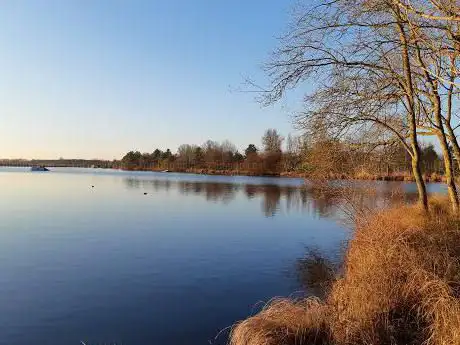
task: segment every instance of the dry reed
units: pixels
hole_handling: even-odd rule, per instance
[[[397,345],[456,345],[460,343],[460,221],[450,214],[448,202],[444,199],[432,199],[429,216],[415,206],[405,206],[375,213],[357,221],[355,237],[350,241],[344,264],[343,275],[334,282],[331,291],[324,301],[312,300],[276,300],[270,303],[258,314],[238,324],[233,328],[230,341],[232,345],[347,345],[355,344],[372,345],[392,344]]]

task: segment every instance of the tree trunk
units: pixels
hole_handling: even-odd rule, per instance
[[[419,203],[425,211],[428,211],[428,200],[425,183],[422,174],[420,166],[420,150],[417,142],[414,146],[414,142],[412,143],[413,151],[413,155],[411,163],[412,163],[412,169],[417,187],[419,198]]]
[[[412,151],[411,153],[412,157],[412,169],[417,186],[419,197],[419,203],[426,212],[428,211],[428,200],[425,183],[422,174],[420,166],[420,149],[417,137],[417,127],[414,100],[414,91],[412,77],[412,72],[409,57],[406,34],[401,19],[399,12],[396,12],[396,18],[400,35],[399,36],[401,44],[401,54],[404,72],[406,93],[405,97],[407,101],[408,111],[407,118],[410,130],[410,143]]]
[[[452,146],[453,154],[457,162],[457,164],[460,172],[460,147],[456,137],[453,129],[450,123],[446,123],[446,130],[447,128],[449,142],[450,142]]]
[[[455,177],[454,171],[451,151],[450,153],[447,137],[444,128],[441,115],[440,104],[440,99],[438,95],[434,98],[435,104],[435,111],[434,116],[436,123],[438,127],[438,137],[443,154],[445,170],[446,181],[448,192],[452,207],[453,214],[458,214],[459,210],[459,202],[454,175]]]
[[[458,195],[454,178],[454,174],[452,161],[452,157],[447,145],[447,141],[445,139],[439,138],[441,143],[441,147],[443,154],[445,169],[446,182],[448,190],[449,197],[452,205],[452,210],[454,214],[458,214],[459,210],[459,204]]]

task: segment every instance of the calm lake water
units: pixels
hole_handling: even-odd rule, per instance
[[[147,344],[188,345],[226,344],[228,331],[220,331],[260,309],[261,305],[273,297],[312,292],[299,270],[299,263],[309,247],[332,261],[340,260],[343,243],[351,234],[337,219],[345,214],[333,195],[308,189],[300,179],[244,177],[226,177],[164,173],[137,173],[91,169],[53,169],[49,173],[31,172],[24,168],[0,168],[0,344],[16,345],[29,344],[109,344],[143,345]],[[374,182],[378,192],[366,198],[366,203],[378,204],[386,198],[414,198],[415,187],[409,183]],[[431,185],[431,191],[442,191],[442,186]]]

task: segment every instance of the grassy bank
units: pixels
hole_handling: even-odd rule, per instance
[[[359,172],[352,174],[334,174],[332,173],[327,176],[327,179],[334,180],[356,180],[379,181],[397,181],[414,182],[415,180],[412,174],[408,173],[403,173],[381,174],[373,174],[365,172]],[[446,182],[445,176],[437,173],[433,173],[431,174],[423,174],[423,177],[426,182]],[[296,172],[281,172],[279,176],[286,177],[291,177],[312,178],[311,174]]]
[[[313,299],[290,300],[286,299],[272,301],[258,314],[236,325],[232,331],[231,345],[326,345],[371,344],[375,345],[392,344],[398,345],[415,344],[439,345],[460,344],[460,221],[450,214],[447,200],[435,199],[430,203],[431,215],[425,215],[415,206],[407,206],[376,213],[358,221],[354,238],[350,241],[341,277],[334,282],[324,301]]]

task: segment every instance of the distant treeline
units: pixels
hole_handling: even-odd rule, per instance
[[[268,129],[262,137],[262,147],[258,147],[254,144],[249,144],[243,152],[239,152],[234,144],[227,140],[220,142],[208,140],[203,145],[182,144],[174,154],[170,149],[156,149],[151,153],[142,153],[138,151],[130,151],[120,160],[109,161],[105,160],[64,159],[50,160],[0,160],[0,166],[37,166],[60,167],[105,168],[132,170],[188,172],[208,174],[239,175],[296,176],[318,178],[404,180],[413,180],[410,155],[399,145],[382,145],[375,147],[328,138],[327,136],[313,140],[307,136],[295,136],[289,135],[285,139],[276,129]],[[442,181],[444,173],[443,161],[432,145],[426,145],[421,148],[421,167],[427,181]]]
[[[269,129],[263,135],[261,149],[254,144],[249,144],[243,152],[239,152],[234,144],[227,140],[220,143],[210,140],[201,145],[182,144],[174,154],[170,149],[162,150],[157,148],[151,153],[142,153],[138,151],[130,151],[122,159],[120,163],[122,169],[131,170],[162,170],[214,174],[270,175],[274,176],[283,175],[336,178],[387,179],[411,179],[411,158],[405,150],[396,145],[386,145],[373,148],[366,145],[357,145],[325,137],[320,140],[311,140],[306,136],[295,136],[289,135],[285,139],[276,129]],[[427,180],[440,180],[444,172],[443,161],[432,145],[422,146],[422,168]]]
[[[130,151],[121,160],[122,168],[130,170],[167,170],[183,172],[222,173],[237,172],[252,175],[278,175],[283,169],[283,161],[286,156],[281,149],[283,138],[276,130],[269,129],[263,137],[263,150],[259,150],[254,144],[249,144],[243,152],[239,152],[234,144],[227,140],[221,143],[214,141],[208,139],[202,146],[187,144],[180,145],[176,153],[172,153],[170,149],[164,150],[156,149],[151,153],[142,153],[138,151]]]
[[[97,168],[120,168],[120,162],[118,161],[98,160],[72,159],[40,160],[38,159],[31,160],[17,159],[4,159],[0,161],[0,166],[7,166],[24,167],[35,166],[58,167],[66,167]]]

